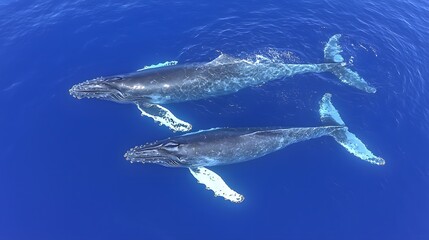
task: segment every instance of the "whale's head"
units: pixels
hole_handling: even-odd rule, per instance
[[[122,80],[122,76],[115,76],[111,77],[104,78],[102,77],[91,80],[86,81],[75,85],[69,90],[69,94],[78,99],[87,98],[95,98],[103,100],[107,100],[120,102],[124,100],[125,97],[119,86],[118,82]]]
[[[127,160],[131,162],[152,163],[162,165],[168,167],[181,167],[185,166],[184,162],[182,161],[183,153],[182,154],[183,149],[180,143],[174,140],[167,139],[163,141],[145,145],[135,147],[127,151],[124,156]]]

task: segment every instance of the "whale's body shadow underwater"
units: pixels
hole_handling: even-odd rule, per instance
[[[178,118],[161,104],[183,102],[209,98],[234,93],[242,89],[298,74],[329,72],[336,76],[341,82],[368,93],[375,93],[376,89],[370,85],[355,72],[347,67],[341,54],[342,50],[339,44],[340,34],[331,37],[324,48],[324,56],[326,63],[312,64],[289,64],[267,60],[253,61],[239,59],[223,54],[211,62],[201,63],[178,64],[174,61],[149,66],[132,73],[97,78],[73,86],[69,91],[72,96],[79,99],[92,98],[117,102],[136,104],[142,115],[147,116],[175,131],[191,131],[192,125]],[[230,188],[221,177],[205,167],[243,162],[258,158],[297,142],[325,136],[332,137],[349,152],[361,159],[376,165],[385,165],[385,160],[374,155],[357,136],[350,132],[331,101],[331,94],[326,93],[321,99],[319,109],[322,125],[317,127],[283,128],[277,127],[241,128],[217,128],[190,133],[149,144],[132,148],[125,154],[125,158],[131,162],[154,163],[169,167],[177,167],[188,168],[193,176],[208,189],[232,202],[239,203],[245,200],[243,196]]]

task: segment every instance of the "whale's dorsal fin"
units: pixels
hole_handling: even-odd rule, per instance
[[[143,71],[149,69],[164,67],[169,66],[173,66],[178,64],[178,61],[167,61],[163,63],[153,64],[154,65],[144,66],[143,68],[136,70],[139,71]]]
[[[211,61],[206,64],[215,65],[217,65],[233,63],[236,63],[241,60],[237,58],[235,58],[227,54],[225,54],[221,53],[218,57]]]
[[[241,203],[245,198],[240,194],[231,189],[223,180],[221,177],[214,172],[204,167],[198,167],[196,168],[189,168],[192,175],[197,179],[199,183],[204,184],[208,190],[212,190],[215,194],[215,196],[221,196],[230,201],[236,203]]]

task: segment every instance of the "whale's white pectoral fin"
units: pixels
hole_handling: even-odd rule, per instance
[[[214,172],[206,168],[202,167],[196,168],[189,168],[192,175],[197,179],[199,183],[204,184],[208,190],[212,190],[215,194],[215,196],[221,196],[230,201],[236,203],[240,203],[244,200],[244,196],[236,192],[229,187],[224,181],[221,177]]]
[[[180,119],[179,119],[175,116],[166,108],[160,105],[143,103],[136,103],[136,104],[138,108],[141,112],[142,116],[146,116],[152,118],[154,121],[159,123],[160,125],[164,125],[170,128],[171,130],[184,132],[189,131],[192,129],[192,125]]]

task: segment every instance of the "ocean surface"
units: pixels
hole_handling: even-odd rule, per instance
[[[281,1],[277,0],[257,1],[104,1],[0,0],[0,239],[343,239],[353,240],[370,239],[429,239],[429,2],[425,0]],[[324,45],[333,34],[342,34],[341,44],[346,62],[378,90],[376,94],[369,94],[342,84],[331,73],[305,74],[274,81],[226,96],[165,106],[180,118],[192,123],[194,131],[216,127],[320,126],[318,102],[325,92],[331,93],[333,102],[351,131],[360,137],[372,152],[386,160],[385,166],[373,165],[354,157],[329,137],[298,143],[259,159],[239,164],[210,168],[215,171],[233,188],[245,196],[244,203],[235,204],[214,196],[193,178],[188,170],[126,162],[123,155],[131,147],[177,135],[140,114],[135,106],[91,99],[76,100],[67,92],[74,84],[101,76],[130,72],[148,65],[175,60],[181,63],[211,61],[222,53],[244,59],[250,59],[261,56],[290,63],[322,63]]]

